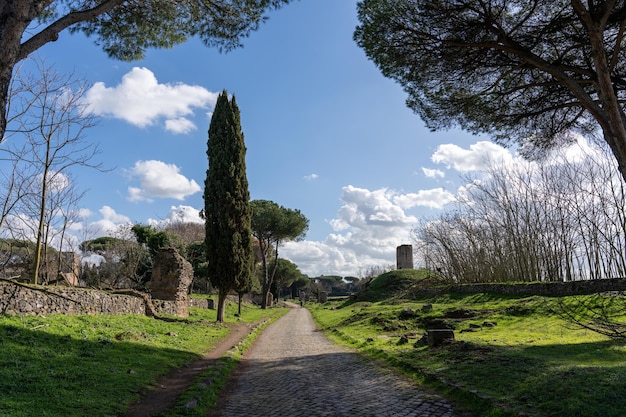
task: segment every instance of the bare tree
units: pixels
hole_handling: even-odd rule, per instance
[[[85,267],[84,280],[88,286],[99,288],[125,288],[142,289],[148,277],[147,274],[151,266],[149,250],[138,243],[134,234],[131,229],[132,225],[128,224],[120,226],[108,236],[99,237],[94,239],[84,241],[79,245],[84,256],[92,256],[101,258],[98,262],[92,262],[91,265]]]
[[[205,229],[203,224],[179,221],[168,224],[163,228],[163,231],[175,238],[180,247],[181,254],[182,253],[186,252],[186,248],[191,244],[204,241],[205,235]]]
[[[33,282],[38,283],[40,265],[42,261],[42,250],[49,242],[45,239],[52,234],[52,220],[58,212],[70,213],[70,209],[59,206],[60,202],[75,204],[82,193],[73,193],[73,198],[61,197],[62,194],[68,195],[67,174],[72,167],[82,166],[100,169],[100,165],[91,162],[98,153],[97,146],[87,142],[84,133],[85,129],[94,126],[97,120],[93,115],[85,112],[82,98],[86,85],[72,75],[60,75],[41,61],[35,61],[37,72],[20,71],[14,76],[10,122],[7,129],[12,138],[6,153],[21,157],[16,162],[18,169],[23,169],[33,176],[28,201],[20,205],[25,214],[36,218],[35,240],[37,241],[33,272]]]
[[[537,163],[526,162],[513,165],[491,164],[480,180],[473,179],[465,200],[460,200],[457,211],[445,214],[434,220],[422,223],[415,231],[419,256],[431,265],[440,265],[442,275],[454,282],[540,281],[564,281],[624,276],[626,269],[624,255],[626,248],[626,199],[625,186],[615,162],[598,149],[586,150],[581,148],[576,159],[570,161],[562,151],[553,154],[551,159]]]

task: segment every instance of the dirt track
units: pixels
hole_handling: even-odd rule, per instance
[[[168,410],[173,407],[179,395],[188,388],[196,376],[211,365],[250,332],[252,327],[249,324],[229,324],[231,327],[231,331],[226,339],[221,342],[218,346],[202,358],[194,362],[189,365],[178,369],[159,380],[155,389],[150,391],[137,402],[131,406],[129,410],[123,417],[149,417]]]

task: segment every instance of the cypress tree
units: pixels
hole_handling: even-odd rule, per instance
[[[253,256],[251,226],[251,210],[249,202],[249,193],[246,173],[244,136],[240,124],[240,114],[234,96],[230,102],[225,89],[218,98],[211,121],[208,134],[207,154],[209,162],[205,183],[204,198],[204,208],[208,270],[208,276],[213,286],[218,289],[218,299],[217,322],[223,322],[226,296],[233,290],[245,288],[251,278],[254,260]]]

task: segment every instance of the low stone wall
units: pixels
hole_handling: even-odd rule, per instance
[[[146,314],[145,301],[141,298],[129,295],[115,294],[97,290],[62,287],[38,287],[34,289],[9,283],[0,282],[0,314],[20,315],[25,314],[39,315],[60,314]],[[152,302],[157,312],[163,314],[174,314],[176,307],[175,303],[171,301],[157,300],[153,299]]]
[[[626,291],[626,278],[615,278],[611,279],[605,279],[581,281],[559,282],[540,282],[513,284],[488,283],[482,284],[473,284],[453,285],[446,290],[452,292],[475,293],[490,293],[531,296],[531,295],[554,296],[560,296],[577,295],[599,293],[615,291]]]
[[[215,309],[214,306],[214,300],[212,299],[200,298],[193,298],[191,297],[188,299],[189,303],[189,307],[193,307],[205,309]]]

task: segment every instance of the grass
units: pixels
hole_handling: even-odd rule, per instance
[[[129,405],[154,384],[158,377],[196,359],[216,346],[229,332],[228,326],[215,323],[215,310],[191,308],[189,320],[161,321],[138,315],[100,316],[76,316],[54,315],[46,317],[24,316],[0,316],[0,414],[15,417],[46,416],[107,416],[123,414]],[[228,321],[241,320],[253,323],[278,311],[245,306],[239,319],[234,317],[236,306],[231,303],[227,310]]]
[[[173,409],[168,411],[165,415],[167,417],[201,417],[206,415],[216,403],[219,397],[220,392],[225,386],[229,377],[237,366],[242,355],[257,337],[263,329],[283,315],[287,313],[288,309],[280,309],[278,313],[264,321],[247,337],[241,341],[239,345],[230,351],[229,354],[219,359],[216,365],[206,369],[196,378],[194,382],[178,399]]]
[[[626,349],[623,343],[573,325],[558,314],[561,301],[570,306],[583,302],[588,306],[607,304],[607,298],[590,296],[568,297],[560,300],[543,297],[519,297],[490,294],[445,294],[435,297],[407,300],[394,299],[385,301],[346,303],[329,303],[311,309],[316,321],[333,339],[356,348],[374,358],[381,359],[402,370],[418,382],[444,393],[479,416],[527,415],[536,417],[561,416],[626,416],[626,380],[622,377],[626,371]],[[439,327],[455,328],[455,342],[434,349],[417,342],[426,329]],[[623,321],[626,313],[626,301],[621,297],[610,299],[611,310]],[[431,311],[421,310],[425,305],[432,305]]]

